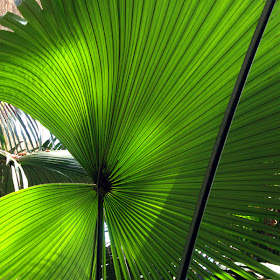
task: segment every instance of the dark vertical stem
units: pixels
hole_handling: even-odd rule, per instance
[[[89,280],[92,280],[93,278],[94,262],[95,258],[95,254],[94,254],[96,246],[96,242],[97,230],[97,223],[96,225],[94,234],[93,243],[93,248],[92,253],[93,251],[91,263],[90,276]]]
[[[219,131],[206,173],[204,179],[199,196],[187,238],[178,274],[177,279],[181,280],[185,280],[188,272],[196,240],[207,202],[215,175],[223,149],[235,112],[247,78],[261,39],[276,0],[267,0],[264,8],[253,36],[240,71],[234,88]]]
[[[100,280],[102,277],[102,266],[101,268],[102,262],[103,242],[104,234],[104,222],[103,215],[104,217],[103,207],[104,195],[102,191],[102,189],[98,188],[98,208],[97,227],[97,258],[96,265],[97,269],[96,274],[96,280]]]

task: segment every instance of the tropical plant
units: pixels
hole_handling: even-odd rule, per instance
[[[40,148],[40,137],[38,124],[28,115],[22,111],[15,107],[9,104],[0,101],[0,118],[1,122],[0,131],[0,137],[1,139],[0,148],[8,152],[17,154],[23,152],[31,152],[36,150]]]
[[[64,148],[62,145],[52,134],[47,132],[40,124],[25,113],[12,105],[0,101],[0,137],[1,141],[0,146],[1,177],[0,186],[0,197],[14,191],[38,184],[46,183],[79,182],[92,182],[83,169],[67,151],[50,151]],[[41,152],[46,150],[48,153]],[[21,166],[24,165],[24,171]]]
[[[40,151],[51,150],[59,150],[64,148],[60,141],[50,133],[37,121],[32,118],[27,114],[15,107],[10,104],[0,101],[0,118],[1,122],[0,131],[0,148],[5,151],[13,154],[17,154],[22,155],[28,153]]]
[[[107,279],[106,261],[111,255],[116,279],[175,279],[199,192],[223,116],[243,60],[257,23],[265,4],[264,0],[156,1],[41,0],[42,8],[33,0],[22,0],[19,9],[24,18],[8,13],[0,19],[0,23],[15,32],[0,31],[0,99],[16,106],[37,119],[56,136],[78,162],[92,181],[85,183],[42,184],[8,194],[0,199],[0,279]],[[280,39],[279,19],[280,4],[276,3],[253,65],[234,119],[218,170],[200,230],[189,273],[188,279],[233,279],[238,276],[247,279],[257,279],[256,272],[268,278],[279,279],[279,275],[254,259],[260,257],[267,262],[279,265],[279,230],[263,223],[262,219],[279,219],[279,213],[267,210],[279,208],[279,131]],[[104,237],[104,219],[108,227],[111,254],[106,253]],[[252,273],[241,268],[237,262],[241,262],[251,269]],[[274,248],[274,253],[257,244]],[[51,167],[45,162],[46,170]]]

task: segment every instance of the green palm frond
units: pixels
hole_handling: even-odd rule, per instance
[[[0,99],[16,106],[37,119],[59,139],[97,185],[99,200],[104,195],[104,218],[108,226],[115,277],[119,279],[171,279],[176,276],[198,195],[225,110],[248,46],[265,3],[261,0],[193,1],[143,1],[41,0],[43,9],[33,0],[23,0],[19,8],[24,19],[9,13],[0,19],[1,24],[13,30],[0,32]],[[256,275],[244,270],[235,262],[242,262],[255,272],[277,280],[279,275],[259,263],[265,261],[279,265],[279,230],[264,223],[266,219],[279,219],[279,213],[268,209],[278,209],[279,201],[279,161],[279,106],[280,61],[279,48],[280,40],[279,17],[280,5],[278,1],[266,30],[229,135],[200,231],[188,279],[234,279],[233,274],[249,279],[256,279]],[[53,253],[49,246],[41,253],[34,244],[22,243],[34,249],[25,252],[20,251],[17,256],[24,259],[20,267],[16,265],[17,259],[12,255],[19,243],[5,247],[5,260],[9,265],[0,270],[0,277],[10,279],[21,276],[47,280],[66,275],[63,279],[77,279],[78,274],[71,274],[69,270],[72,256],[54,265],[47,274],[37,274],[36,265],[28,265],[28,258],[38,261]],[[68,195],[66,190],[59,203],[73,203],[78,212],[90,206],[87,216],[93,222],[83,222],[84,232],[95,229],[97,216],[97,196],[92,194],[93,206],[82,202],[85,196],[72,188]],[[95,240],[85,251],[75,251],[81,259],[81,279],[99,278],[95,242],[99,234],[90,236]],[[50,192],[48,214],[39,210],[47,204],[39,199],[31,205],[45,228],[52,221],[45,216],[57,213],[58,201],[53,197],[59,197],[60,189],[45,186]],[[73,239],[64,241],[65,236],[57,237],[56,249],[62,243],[70,248],[87,240],[73,234]],[[64,212],[70,211],[66,221],[70,224],[80,215],[65,205]],[[4,200],[15,197],[11,194],[0,200],[7,213],[13,204]],[[17,193],[19,198],[37,191],[38,186]],[[7,245],[13,230],[8,228],[1,236]],[[103,253],[103,278],[106,272],[105,267],[106,254]],[[53,222],[64,221],[64,216],[59,214]],[[218,263],[230,269],[232,273],[224,271]],[[15,230],[21,230],[15,217]],[[39,229],[33,233],[41,239]],[[273,248],[273,253],[266,248]]]
[[[36,122],[28,115],[22,111],[15,107],[9,104],[0,101],[0,109],[1,139],[2,139],[0,148],[7,151],[11,153],[30,152],[35,150],[39,145],[39,140],[38,127]]]
[[[80,165],[71,155],[68,151],[51,151],[49,152],[39,152],[23,156],[19,158],[19,162],[24,170],[29,182],[29,186],[41,184],[52,183],[93,183],[92,179],[89,177],[85,171]]]
[[[53,183],[88,183],[92,185],[93,181],[87,174],[77,161],[66,151],[59,151],[39,152],[22,156],[16,156],[0,150],[1,168],[0,196],[3,196],[12,192],[35,185]]]
[[[222,256],[230,256],[231,260],[238,262],[243,258],[251,269],[271,279],[278,279],[279,275],[266,268],[254,260],[272,263],[280,265],[280,243],[279,224],[275,229],[265,221],[272,219],[279,220],[279,205],[280,191],[279,177],[280,163],[279,158],[280,136],[279,123],[280,117],[279,112],[280,60],[271,58],[279,55],[279,37],[280,33],[279,24],[279,3],[275,8],[267,27],[250,74],[225,147],[203,222],[197,245],[200,250],[208,255],[215,254],[219,261],[234,271],[238,267]],[[207,268],[215,266],[204,257],[203,263]],[[212,237],[211,246],[205,236]],[[242,276],[247,280],[250,276]],[[198,267],[193,261],[193,267]],[[242,269],[238,273],[242,274]]]
[[[1,279],[29,279],[89,279],[89,275],[92,261],[92,251],[94,247],[95,223],[97,207],[96,193],[93,189],[93,185],[79,184],[53,184],[51,185],[42,185],[15,192],[6,196],[1,199],[1,208],[0,217],[1,221],[0,236],[1,251],[0,258],[0,271]],[[31,256],[38,256],[35,258]]]
[[[46,136],[40,123],[37,122],[28,115],[19,109],[7,103],[0,101],[0,148],[8,152],[17,154],[22,153],[28,153],[37,151],[48,150],[59,150],[64,148],[60,141],[49,132],[49,139],[45,140]]]

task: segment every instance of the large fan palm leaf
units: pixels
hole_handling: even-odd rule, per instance
[[[104,213],[110,236],[114,266],[117,279],[143,278],[148,279],[171,279],[176,275],[197,198],[220,125],[245,54],[264,5],[264,1],[91,1],[42,0],[42,9],[34,0],[24,0],[19,7],[24,19],[11,14],[4,15],[0,22],[15,32],[1,31],[0,64],[0,99],[19,107],[38,120],[60,139],[97,185],[97,189],[105,191]],[[276,209],[279,201],[278,169],[279,155],[279,111],[273,106],[279,104],[279,11],[280,7],[277,3],[265,34],[231,130],[202,225],[189,276],[191,280],[200,275],[207,279],[235,279],[215,263],[220,263],[247,279],[256,279],[255,275],[245,271],[234,263],[239,261],[265,276],[277,279],[278,275],[258,262],[257,258],[277,264],[279,230],[264,224],[264,219],[279,218],[278,213],[267,209]],[[83,211],[83,220],[77,225],[75,233],[84,227],[85,233],[91,231],[91,238],[96,239],[94,232],[97,214],[76,188],[64,186],[58,190],[47,185],[40,188],[42,192],[51,190],[49,212],[59,220],[45,219],[48,214],[38,210],[45,202],[40,196],[29,204],[45,225],[69,219],[69,224],[65,223],[55,242],[58,250],[60,241],[66,245],[64,261],[54,262],[47,273],[41,265],[40,279],[71,279],[78,276],[68,271],[75,259],[81,262],[81,279],[95,277],[96,265],[95,243],[81,245],[88,237],[73,234],[73,239],[69,240],[62,234],[71,233],[71,220],[76,215],[71,205],[72,201],[80,212],[88,207],[88,214]],[[15,226],[0,234],[5,241],[0,249],[7,253],[5,258],[7,265],[0,267],[0,277],[36,277],[37,268],[29,259],[38,260],[56,253],[48,245],[42,253],[37,247],[48,232],[37,231],[35,243]],[[8,240],[15,231],[27,250],[17,252],[24,255],[21,269],[15,269],[16,256],[11,253],[21,244]],[[7,212],[14,203],[14,195],[9,195],[0,201]],[[29,215],[28,206],[23,206],[24,211],[14,218],[15,223]],[[37,192],[37,187],[18,192],[18,197]],[[62,203],[65,211],[60,214],[55,209]],[[92,194],[89,199],[96,208],[96,197]],[[274,253],[257,245],[259,244],[275,249]],[[61,189],[65,195],[58,201]]]

